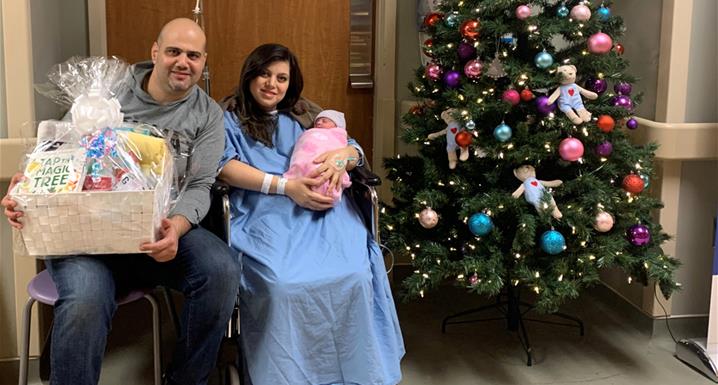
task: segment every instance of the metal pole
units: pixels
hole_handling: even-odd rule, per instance
[[[203,12],[203,0],[197,0],[195,7],[192,12],[194,16],[194,21],[205,31]],[[210,94],[211,90],[209,65],[206,61],[202,74],[204,82],[204,89],[207,94]]]

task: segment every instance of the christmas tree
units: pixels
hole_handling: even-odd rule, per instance
[[[385,207],[382,223],[383,239],[392,250],[411,259],[415,270],[402,284],[409,297],[419,297],[448,280],[482,295],[497,295],[510,286],[535,292],[535,308],[542,312],[555,312],[562,303],[578,296],[581,289],[598,281],[600,268],[619,267],[629,274],[629,279],[648,284],[658,283],[665,297],[678,287],[672,276],[679,262],[664,253],[660,246],[668,237],[650,215],[662,205],[645,191],[651,180],[655,144],[633,145],[626,131],[639,128],[631,114],[641,95],[631,91],[636,79],[626,72],[628,67],[619,38],[624,31],[623,20],[611,13],[609,0],[596,5],[586,1],[445,0],[423,20],[430,37],[422,47],[431,62],[417,69],[415,81],[408,86],[421,101],[404,116],[403,141],[418,144],[418,156],[399,155],[384,161],[389,179],[393,181],[393,201]]]

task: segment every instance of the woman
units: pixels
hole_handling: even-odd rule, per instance
[[[347,147],[325,153],[317,158],[318,168],[313,176],[288,180],[278,177],[288,169],[294,144],[304,130],[288,113],[301,94],[303,81],[297,58],[285,47],[274,43],[257,47],[244,62],[233,109],[225,113],[226,143],[220,179],[234,187],[231,193],[231,241],[233,246],[243,253],[240,294],[241,300],[241,334],[248,376],[252,385],[305,384],[395,384],[401,380],[400,360],[404,353],[403,342],[380,250],[364,226],[359,214],[350,199],[344,199],[332,208],[332,198],[310,190],[328,179],[335,189],[345,171],[355,167],[362,157],[354,140]]]

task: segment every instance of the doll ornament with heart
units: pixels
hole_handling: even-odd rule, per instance
[[[447,109],[441,113],[441,117],[447,125],[445,129],[435,132],[429,134],[427,139],[432,140],[442,135],[446,135],[447,146],[446,146],[449,165],[449,169],[455,169],[457,164],[457,158],[456,149],[460,150],[460,153],[458,157],[459,160],[464,161],[468,160],[469,154],[468,145],[462,147],[456,140],[458,134],[463,131],[463,130],[458,122],[453,116],[455,109]]]
[[[558,100],[558,108],[576,125],[586,122],[591,121],[591,114],[584,106],[582,96],[590,100],[596,99],[599,96],[594,92],[585,89],[575,84],[577,71],[575,65],[562,65],[557,68],[557,73],[561,79],[561,84],[551,95],[548,100],[549,105]]]
[[[547,210],[551,210],[551,215],[556,219],[560,219],[562,215],[553,198],[544,187],[556,187],[564,183],[560,180],[545,181],[536,179],[536,172],[534,167],[530,165],[523,165],[514,169],[514,174],[522,183],[512,194],[512,198],[518,198],[523,194],[527,202],[530,203],[540,212]]]

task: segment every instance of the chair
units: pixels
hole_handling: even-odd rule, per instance
[[[20,358],[19,380],[18,385],[27,385],[30,336],[30,326],[32,309],[33,305],[36,301],[53,307],[58,298],[57,288],[47,270],[44,270],[36,275],[29,283],[27,289],[30,296],[24,308],[23,317],[23,337]],[[153,328],[154,381],[155,385],[161,385],[161,376],[160,319],[158,303],[156,299],[151,293],[151,289],[138,289],[130,292],[126,295],[117,299],[118,305],[128,304],[144,298],[152,305]]]

